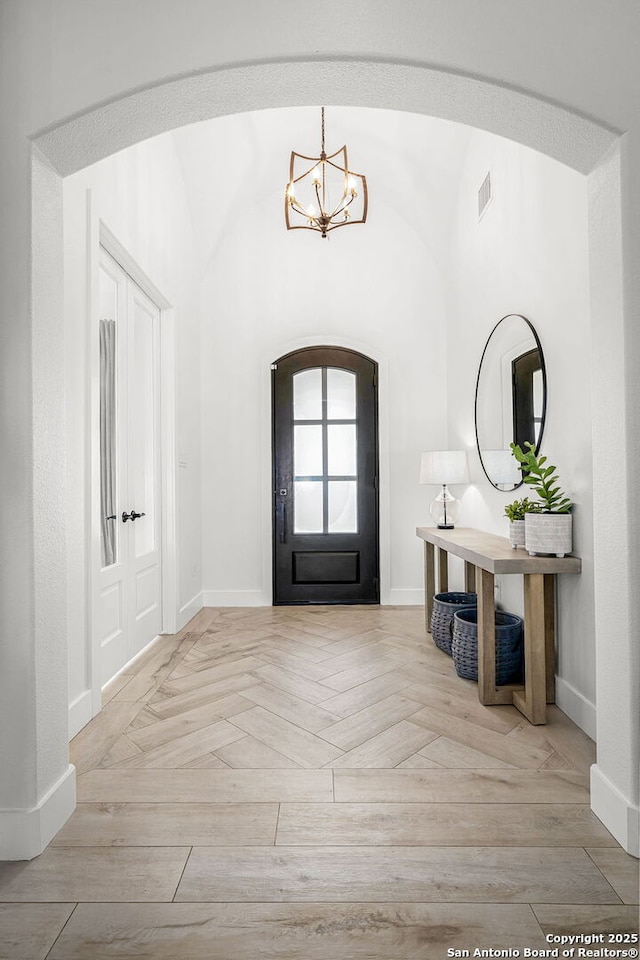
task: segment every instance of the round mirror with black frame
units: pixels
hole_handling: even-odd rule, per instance
[[[523,447],[527,440],[539,448],[544,430],[547,396],[546,370],[541,344],[533,325],[523,315],[511,314],[504,317],[496,324],[488,338],[482,354],[477,377],[475,403],[475,423],[477,448],[484,473],[495,488],[504,491],[512,491],[522,484],[521,469],[509,450],[512,441]]]

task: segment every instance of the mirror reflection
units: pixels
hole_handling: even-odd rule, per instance
[[[541,345],[532,325],[524,316],[513,314],[501,319],[495,326],[486,343],[480,363],[476,387],[475,419],[477,448],[485,474],[495,488],[506,491],[515,490],[522,482],[521,471],[510,450],[510,443],[515,442],[522,447],[527,440],[539,447],[542,437],[546,407],[546,375]]]

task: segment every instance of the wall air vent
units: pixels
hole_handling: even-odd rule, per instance
[[[492,199],[491,180],[490,172],[488,172],[478,192],[478,217],[480,221],[483,216]]]

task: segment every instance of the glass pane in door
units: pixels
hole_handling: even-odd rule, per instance
[[[340,419],[356,419],[356,375],[350,371],[334,368],[327,368],[327,416],[329,420]]]
[[[307,533],[323,533],[323,481],[294,481],[294,533],[298,534]]]
[[[357,470],[356,424],[329,424],[327,428],[328,463],[328,476],[356,476]]]
[[[117,380],[116,357],[117,335],[116,328],[117,306],[117,283],[102,267],[99,272],[99,307],[100,311],[99,330],[100,392],[100,503],[101,563],[103,568],[118,563],[118,544],[119,528],[116,516],[117,490]]]
[[[322,416],[322,368],[312,368],[296,373],[293,377],[293,414],[294,420],[320,420]]]
[[[322,425],[294,425],[294,473],[296,477],[304,477],[321,476],[323,472],[323,458]]]
[[[329,481],[328,486],[328,533],[358,533],[357,512],[357,481]]]

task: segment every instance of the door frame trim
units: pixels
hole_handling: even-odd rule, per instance
[[[86,577],[87,677],[91,693],[91,718],[102,709],[102,688],[99,666],[99,648],[95,594],[100,547],[99,508],[99,376],[98,325],[93,322],[98,314],[98,296],[100,248],[105,250],[153,302],[159,311],[159,394],[160,400],[159,421],[161,474],[159,487],[160,505],[161,548],[162,633],[176,633],[177,573],[176,497],[175,480],[175,318],[172,304],[137,262],[99,215],[89,189],[87,193],[87,271],[87,315],[90,319],[87,346],[85,395],[88,399],[86,425],[86,478],[88,493],[85,501],[87,513],[85,528],[87,532],[86,555],[88,559]]]
[[[262,605],[272,605],[272,567],[273,563],[272,538],[272,431],[271,365],[286,354],[314,346],[338,347],[361,353],[378,364],[378,480],[380,605],[392,604],[390,576],[390,485],[389,481],[390,461],[389,420],[389,361],[387,356],[371,343],[328,333],[323,336],[306,337],[293,340],[274,342],[268,351],[263,353],[261,363],[261,387],[262,405],[260,468],[261,484],[260,521],[262,552]]]

